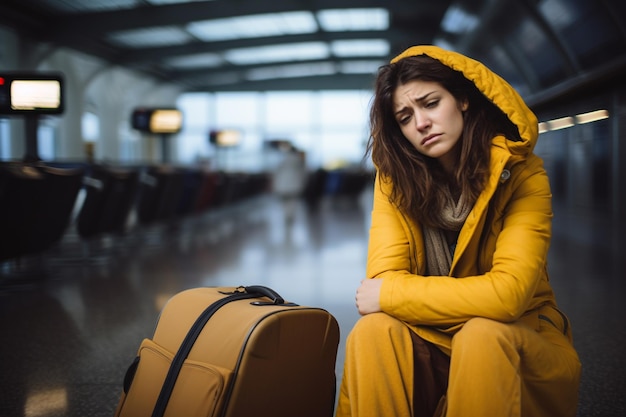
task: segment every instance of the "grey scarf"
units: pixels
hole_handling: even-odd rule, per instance
[[[459,232],[471,210],[471,206],[462,195],[456,204],[449,191],[446,196],[446,204],[441,214],[441,219],[443,224],[443,228],[434,228],[427,226],[423,227],[426,258],[426,276],[447,276],[450,271],[456,243],[449,245],[446,236],[446,231]]]

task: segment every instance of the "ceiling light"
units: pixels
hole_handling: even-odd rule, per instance
[[[574,126],[576,124],[584,124],[606,119],[609,118],[609,114],[608,110],[603,109],[579,114],[575,116],[569,116],[551,120],[542,122],[538,124],[540,134],[547,132],[566,128]]]
[[[187,28],[193,35],[204,41],[218,41],[238,39],[290,35],[312,33],[316,32],[318,28],[316,21],[312,13],[307,11],[299,11],[297,12],[290,12],[241,16],[228,18],[208,20],[195,22],[190,23]]]
[[[219,66],[223,64],[223,60],[220,55],[211,53],[201,53],[203,54],[198,54],[174,57],[166,61],[167,64],[175,68],[185,69],[192,68],[207,67],[214,68]]]
[[[577,17],[577,7],[576,3],[572,4],[566,1],[558,0],[545,0],[538,2],[537,7],[543,17],[550,25],[558,30],[566,28],[576,21]]]
[[[609,114],[608,110],[598,110],[590,112],[586,113],[575,115],[576,123],[583,124],[605,119],[609,118]]]
[[[441,23],[441,28],[446,32],[456,34],[463,34],[469,32],[478,26],[479,22],[478,17],[468,13],[458,6],[454,5],[449,7],[444,16]]]
[[[570,116],[561,118],[551,120],[547,122],[551,131],[558,130],[574,126],[575,125],[574,120],[574,118]]]
[[[246,65],[264,63],[325,59],[330,56],[328,45],[322,42],[308,42],[306,43],[297,43],[249,48],[242,48],[229,50],[224,53],[224,58],[232,64],[241,65]]]
[[[133,48],[151,47],[183,44],[191,41],[191,37],[184,31],[175,27],[153,27],[141,29],[116,32],[109,35],[108,39],[112,42],[122,46]]]
[[[125,9],[129,9],[137,7],[137,0],[126,0],[104,1],[83,0],[81,1],[69,1],[48,0],[39,2],[44,3],[47,7],[52,7],[60,11],[73,13],[80,12],[98,12],[110,10],[116,11]]]
[[[322,10],[317,13],[317,17],[321,27],[325,31],[333,32],[340,31],[357,31],[380,30],[387,30],[389,27],[389,13],[387,9],[379,8],[356,8],[352,9],[336,9]]]
[[[288,65],[254,69],[247,72],[246,77],[249,80],[256,81],[260,80],[284,78],[294,78],[315,76],[330,75],[337,73],[335,66],[332,62],[321,62],[319,63],[313,63]]]
[[[451,43],[447,40],[441,37],[436,37],[433,41],[433,45],[438,46],[443,49],[454,51],[456,50],[453,44]]]
[[[381,39],[358,39],[354,40],[345,40],[333,41],[331,44],[331,48],[332,52],[335,56],[342,57],[367,56],[386,56],[389,54],[390,48],[388,41]]]
[[[340,63],[339,69],[341,73],[346,74],[375,74],[381,66],[385,65],[387,61],[381,60],[359,60],[357,61],[348,61]]]

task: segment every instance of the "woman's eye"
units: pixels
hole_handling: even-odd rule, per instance
[[[439,102],[439,100],[432,100],[434,101],[427,102],[425,106],[427,108],[431,108],[436,107]]]
[[[404,116],[400,118],[399,117],[398,122],[399,124],[404,125],[408,123],[410,119],[410,116]]]

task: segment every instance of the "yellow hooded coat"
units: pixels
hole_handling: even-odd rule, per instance
[[[448,276],[425,276],[426,255],[421,226],[404,215],[389,199],[392,184],[380,175],[376,177],[366,274],[367,278],[382,278],[382,283],[379,301],[382,312],[402,322],[422,338],[436,345],[447,354],[451,354],[454,336],[470,319],[483,318],[502,323],[523,323],[525,329],[533,329],[561,347],[568,359],[562,363],[552,363],[542,372],[548,380],[556,373],[551,367],[561,368],[559,375],[565,374],[567,389],[556,388],[530,398],[526,392],[518,400],[502,398],[504,402],[521,401],[513,415],[574,415],[576,408],[576,396],[579,374],[579,362],[571,343],[571,332],[567,318],[557,309],[547,272],[547,255],[550,242],[552,211],[549,181],[540,158],[532,152],[538,137],[538,125],[536,117],[513,88],[505,81],[482,64],[465,56],[433,46],[415,46],[393,59],[392,63],[409,56],[427,55],[464,74],[488,98],[501,109],[518,128],[522,141],[512,141],[498,135],[492,141],[489,176],[484,189],[477,199],[460,232]],[[405,407],[394,408],[399,398],[410,398],[413,384],[404,373],[397,384],[390,380],[381,401],[364,399],[366,391],[361,391],[365,375],[370,375],[370,379],[391,375],[390,367],[412,368],[412,358],[403,363],[402,356],[385,364],[377,363],[363,351],[371,336],[349,339],[342,387],[339,398],[338,416],[388,415],[374,410],[379,406],[403,415]],[[462,413],[448,411],[450,415],[472,416],[479,412],[467,410],[467,404],[455,405]],[[404,346],[399,343],[391,355],[405,355],[410,346],[405,338]],[[472,375],[457,384],[474,384],[482,375]],[[405,391],[400,397],[392,398],[389,389]],[[554,401],[556,406],[539,404]],[[459,377],[451,372],[450,381]]]
[[[507,82],[478,62],[459,54],[431,46],[419,46],[408,49],[391,62],[413,55],[425,54],[462,73],[470,80],[517,125],[522,141],[514,142],[499,136],[493,139],[490,174],[485,189],[478,198],[459,235],[449,277],[423,277],[426,262],[421,227],[400,212],[388,199],[391,185],[380,178],[376,180],[366,275],[370,278],[384,278],[380,300],[382,311],[415,326],[414,330],[424,338],[436,344],[449,354],[450,336],[471,317],[483,317],[509,323],[529,315],[525,320],[537,320],[539,306],[555,304],[546,269],[546,258],[550,241],[552,212],[549,182],[541,159],[532,153],[538,137],[537,119],[518,94]]]

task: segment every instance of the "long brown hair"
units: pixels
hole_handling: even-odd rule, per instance
[[[499,133],[512,140],[521,140],[516,126],[461,73],[426,55],[405,58],[380,68],[376,79],[374,95],[370,112],[370,124],[371,134],[368,142],[366,155],[371,154],[372,160],[381,175],[381,180],[392,181],[390,200],[412,219],[434,227],[441,227],[440,214],[446,202],[444,188],[452,186],[460,191],[472,206],[484,187],[489,169],[490,149],[492,139]],[[463,114],[463,132],[458,144],[459,159],[452,179],[447,177],[437,161],[418,152],[403,135],[393,112],[393,94],[397,87],[413,80],[437,82],[452,94],[459,103],[468,102],[468,108]]]

